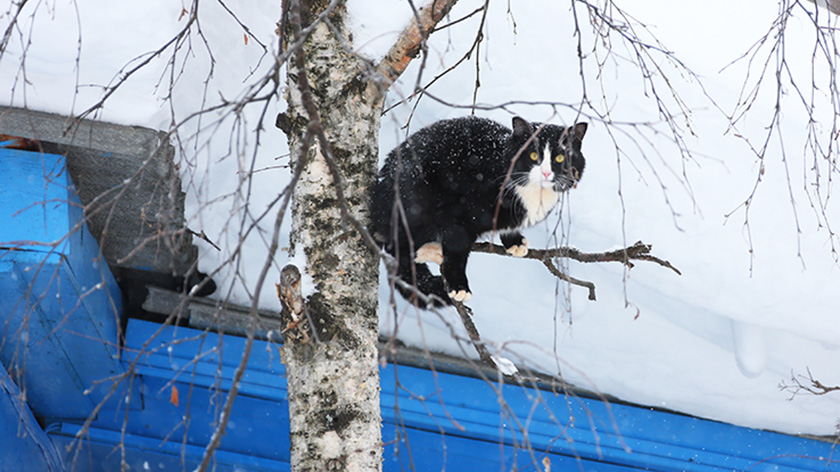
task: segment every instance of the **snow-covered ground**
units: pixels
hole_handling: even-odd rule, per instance
[[[783,91],[782,135],[772,137],[761,165],[746,140],[759,148],[775,109],[774,87],[771,83],[736,128],[729,129],[724,114],[733,110],[743,82],[746,60],[720,71],[765,34],[778,10],[771,1],[697,2],[676,7],[669,1],[628,0],[619,3],[701,78],[703,85],[656,54],[649,60],[664,70],[686,106],[678,108],[660,77],[653,82],[677,121],[691,127],[683,138],[692,155],[681,154],[657,111],[651,88],[633,62],[634,53],[613,34],[611,55],[602,47],[594,54],[592,28],[581,6],[577,5],[585,72],[582,78],[570,2],[492,2],[480,52],[429,89],[440,101],[424,98],[411,116],[410,129],[469,112],[443,103],[472,104],[477,58],[481,81],[475,100],[481,105],[518,104],[476,112],[508,124],[513,112],[531,120],[568,124],[577,119],[591,122],[583,147],[588,166],[580,186],[567,195],[562,210],[525,234],[535,247],[565,243],[593,253],[618,248],[640,240],[653,245],[655,254],[673,263],[683,275],[643,261],[629,271],[619,264],[567,264],[569,275],[596,283],[598,301],[589,301],[585,290],[556,281],[538,262],[475,254],[468,267],[477,327],[505,358],[552,373],[560,372],[571,382],[627,400],[738,424],[793,433],[833,434],[840,411],[840,393],[818,397],[781,391],[778,384],[808,370],[827,385],[840,385],[840,267],[825,222],[840,225],[840,211],[834,199],[825,199],[832,189],[826,162],[818,161],[820,188],[815,187],[814,159],[804,159],[808,116],[797,103],[798,95],[787,86]],[[102,86],[142,61],[188,22],[180,5],[164,2],[125,5],[98,1],[40,3],[36,16],[23,15],[24,32],[15,30],[0,65],[0,103],[78,115],[102,96]],[[250,37],[219,4],[201,4],[201,37],[193,36],[187,51],[176,56],[174,70],[165,68],[172,51],[154,59],[108,99],[99,119],[167,130],[200,109],[239,96],[271,67],[280,2],[262,0],[235,6],[236,18],[249,27]],[[179,141],[191,229],[204,231],[223,251],[201,243],[202,270],[212,271],[233,252],[242,222],[259,215],[287,182],[285,137],[271,126],[283,103],[269,103],[258,149],[254,149],[262,102],[250,105],[238,120],[212,113],[188,122]],[[374,58],[380,56],[412,14],[405,2],[351,0],[348,6],[359,52]],[[459,352],[439,316],[400,305],[397,320],[402,341],[454,353]],[[422,84],[453,64],[473,42],[479,15],[432,36]],[[216,278],[229,281],[217,294],[247,301],[266,252],[266,233],[256,232],[247,241],[236,278],[229,269]],[[810,72],[813,31],[800,8],[787,29],[788,65],[799,78]],[[403,138],[413,103],[392,109],[383,119],[381,136],[382,157]],[[421,71],[417,60],[390,91],[389,103],[396,103],[411,93]],[[826,133],[834,114],[821,107],[814,116],[816,133]],[[614,122],[607,126],[580,103],[584,88],[594,107]],[[450,15],[454,20],[474,10],[480,3],[461,0]],[[384,332],[394,332],[394,315],[383,308],[381,325]],[[273,290],[267,286],[260,295],[264,305],[276,308]],[[31,39],[24,70],[19,69],[21,46]],[[172,77],[176,78],[171,104],[165,100]],[[651,123],[662,134],[632,123]],[[260,226],[269,231],[273,215]],[[748,214],[743,204],[753,194]],[[10,17],[0,16],[3,31]],[[527,102],[556,102],[557,107]],[[443,314],[457,324],[456,314]]]

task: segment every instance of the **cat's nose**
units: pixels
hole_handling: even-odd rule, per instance
[[[551,171],[542,171],[542,175],[547,179],[549,179],[552,173]]]

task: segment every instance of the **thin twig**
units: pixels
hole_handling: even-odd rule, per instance
[[[652,246],[639,241],[632,245],[618,250],[595,253],[589,253],[583,252],[576,248],[566,246],[549,249],[529,249],[527,254],[521,257],[529,259],[536,259],[542,261],[558,258],[569,258],[583,263],[604,262],[621,262],[630,268],[634,267],[633,260],[642,260],[655,263],[671,270],[682,276],[681,272],[668,261],[651,254]],[[509,256],[504,247],[491,243],[481,242],[474,245],[472,251]]]
[[[779,386],[780,389],[791,393],[791,399],[797,395],[803,392],[809,393],[813,395],[819,396],[840,390],[840,386],[826,385],[819,380],[814,378],[809,368],[806,367],[807,376],[791,374],[792,385],[782,381]],[[805,384],[801,379],[807,379]]]
[[[480,335],[475,325],[472,320],[473,313],[472,310],[461,302],[455,301],[454,305],[461,318],[463,324],[469,336],[470,340],[475,348],[481,360],[488,364],[488,365],[495,366],[490,353],[481,339]]]
[[[555,264],[551,259],[542,259],[542,262],[552,275],[571,284],[581,286],[587,288],[589,291],[588,299],[594,301],[596,300],[595,286],[594,283],[577,279],[566,274],[559,270]]]
[[[595,253],[586,253],[572,247],[560,247],[549,249],[531,249],[521,258],[540,260],[548,270],[554,276],[569,283],[587,288],[589,292],[589,300],[596,300],[594,283],[574,278],[562,272],[553,261],[559,258],[566,258],[586,263],[603,262],[621,262],[632,269],[634,260],[640,260],[652,262],[672,270],[680,276],[681,272],[668,261],[650,254],[653,247],[640,241],[632,245],[618,250]],[[475,325],[472,321],[473,312],[470,308],[459,302],[454,302],[455,307],[469,336],[471,342],[482,361],[494,368],[498,367],[486,347]],[[487,242],[480,242],[473,245],[472,251],[514,257],[506,252],[506,249],[502,246]]]

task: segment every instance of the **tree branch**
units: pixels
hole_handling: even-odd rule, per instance
[[[377,67],[377,72],[390,82],[394,82],[403,73],[410,63],[417,55],[429,35],[440,20],[447,15],[458,0],[431,0],[429,4],[419,9],[410,23],[402,32],[397,41],[388,52]]]
[[[558,258],[569,258],[583,263],[604,262],[621,262],[629,268],[634,267],[633,260],[642,260],[655,263],[671,270],[681,276],[681,272],[668,261],[651,254],[652,246],[639,241],[632,245],[622,249],[597,253],[586,253],[572,247],[561,247],[549,249],[533,249],[529,248],[528,253],[522,258],[535,259],[542,261]],[[472,251],[509,256],[504,247],[492,243],[482,242],[474,245]]]
[[[481,337],[476,326],[472,321],[473,313],[472,309],[460,302],[454,300],[454,306],[460,317],[463,325],[468,334],[470,342],[473,346],[478,354],[481,361],[488,366],[496,370],[499,374],[503,375],[506,379],[515,381],[523,379],[518,372],[511,374],[504,369],[491,354]]]
[[[589,300],[596,300],[595,291],[595,286],[592,282],[580,280],[563,273],[553,261],[558,258],[567,258],[586,263],[601,262],[621,262],[632,269],[634,260],[640,260],[652,262],[672,270],[680,276],[681,272],[668,261],[652,255],[652,246],[640,241],[632,245],[618,250],[595,253],[586,253],[572,247],[561,247],[549,249],[530,249],[522,258],[533,259],[541,261],[551,274],[569,283],[587,288],[589,292]],[[473,311],[461,302],[453,302],[472,343],[482,361],[495,368],[499,368],[484,344],[478,331],[472,320]],[[502,246],[487,242],[480,242],[473,245],[472,251],[514,257]],[[822,386],[812,379],[812,384],[818,387]],[[811,391],[800,384],[800,389]]]
[[[805,376],[791,374],[791,378],[792,384],[787,384],[786,382],[782,381],[779,386],[780,389],[791,393],[791,399],[801,392],[809,393],[818,396],[823,395],[840,390],[840,386],[825,385],[819,380],[814,378],[809,368],[806,368],[807,374],[807,380]],[[801,379],[806,379],[806,383],[803,383]]]
[[[475,325],[472,320],[473,313],[472,310],[461,302],[454,301],[454,305],[461,318],[463,324],[469,336],[471,342],[475,348],[481,360],[491,366],[495,367],[495,363],[492,359],[491,355],[481,338],[476,326]]]
[[[586,287],[589,291],[588,299],[596,301],[595,286],[592,282],[580,280],[572,277],[559,270],[553,260],[559,258],[566,258],[585,263],[602,262],[621,262],[629,268],[635,267],[632,261],[639,260],[652,262],[672,270],[680,276],[681,272],[668,261],[651,254],[652,246],[639,241],[632,245],[618,250],[595,253],[586,253],[572,247],[561,247],[549,249],[530,249],[522,258],[540,260],[552,275],[571,284]],[[504,247],[488,242],[481,242],[474,245],[472,251],[515,257],[507,253]]]
[[[297,328],[297,337],[300,343],[304,344],[310,341],[308,333],[308,322],[309,314],[306,310],[305,301],[301,291],[302,284],[300,271],[296,265],[289,263],[281,270],[280,283],[275,285],[277,290],[277,295],[282,305],[283,309],[281,315],[286,324],[282,332],[285,341],[291,330]],[[317,332],[313,331],[313,335],[317,336]]]
[[[572,284],[584,287],[589,290],[589,300],[595,301],[596,299],[594,283],[577,279],[570,276],[560,271],[551,259],[547,258],[541,260],[550,273],[560,279]]]

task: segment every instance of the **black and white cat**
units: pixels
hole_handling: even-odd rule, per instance
[[[533,125],[518,116],[512,119],[513,130],[489,119],[474,117],[466,117],[439,121],[415,133],[389,154],[373,188],[371,206],[373,235],[398,261],[398,277],[423,293],[436,296],[441,300],[436,305],[468,300],[471,295],[465,272],[469,253],[478,236],[496,231],[508,253],[521,257],[527,253],[527,241],[518,230],[544,220],[558,202],[561,194],[576,185],[584,170],[585,160],[581,153],[581,143],[587,128],[587,123],[579,123],[567,128],[549,124]],[[436,262],[441,265],[442,278],[431,273],[424,262]],[[402,295],[424,307],[425,303],[414,299],[412,291],[400,288]]]

